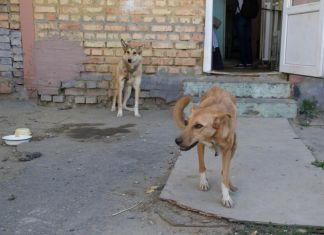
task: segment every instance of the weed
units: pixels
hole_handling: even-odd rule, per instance
[[[320,168],[324,169],[324,162],[319,161],[315,160],[317,161],[312,162],[312,166],[313,165],[317,167],[321,167]]]
[[[310,99],[312,100],[304,99],[300,107],[299,112],[299,116],[298,118],[300,125],[305,126],[309,126],[312,120],[312,119],[316,118],[318,114],[317,106],[317,102],[314,98]]]

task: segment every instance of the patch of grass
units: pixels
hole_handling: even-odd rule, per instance
[[[322,168],[324,171],[324,162],[319,161],[315,160],[317,161],[312,162],[312,166],[313,164],[314,166]]]
[[[299,109],[299,114],[298,121],[299,119],[299,124],[303,126],[309,126],[312,120],[318,116],[317,103],[317,102],[313,97],[311,100],[307,99],[304,99]]]
[[[244,227],[235,231],[234,234],[239,235],[304,235],[302,234],[311,235],[315,235],[322,234],[323,230],[322,230],[315,228],[304,228],[297,226],[286,226],[269,224],[265,225],[260,224],[248,223],[243,223]]]

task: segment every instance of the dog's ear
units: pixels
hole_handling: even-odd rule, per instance
[[[229,113],[222,113],[222,112],[220,113],[218,112],[214,114],[213,128],[216,129],[217,129],[223,124],[227,121],[229,121],[232,117],[233,116]]]
[[[190,110],[190,113],[194,112],[198,107],[197,105],[193,104]]]
[[[128,45],[122,38],[121,40],[121,44],[125,52],[127,50],[129,46]]]
[[[144,45],[142,45],[137,48],[137,52],[140,56],[142,54],[143,46]]]

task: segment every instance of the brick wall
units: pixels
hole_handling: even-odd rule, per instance
[[[0,78],[1,76],[0,85],[0,93],[8,93],[12,92],[13,87],[13,83],[22,83],[23,73],[23,67],[22,48],[20,26],[19,4],[19,0],[0,0]]]
[[[86,55],[83,73],[111,73],[123,52],[120,43],[120,39],[133,40],[144,44],[144,73],[151,74],[162,72],[174,74],[202,74],[203,37],[204,21],[204,0],[33,0],[36,40],[40,41],[52,38],[64,38],[79,41]]]

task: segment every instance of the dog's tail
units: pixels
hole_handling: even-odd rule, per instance
[[[191,97],[189,96],[185,96],[176,102],[173,112],[173,119],[175,120],[176,124],[180,129],[184,129],[186,125],[186,124],[183,111],[184,111],[184,108],[188,105],[191,100]]]

